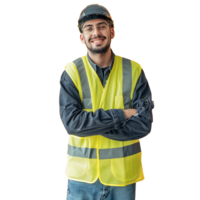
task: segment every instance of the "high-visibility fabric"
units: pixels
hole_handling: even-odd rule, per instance
[[[100,135],[85,137],[79,137],[70,135],[68,143],[68,151],[67,176],[71,179],[84,182],[93,183],[99,178],[103,184],[113,186],[123,186],[140,181],[144,179],[141,161],[141,149],[139,140],[123,141],[118,141],[106,138]],[[104,88],[98,76],[90,64],[86,55],[72,62],[66,65],[65,69],[71,78],[78,90],[83,105],[83,109],[88,112],[95,112],[96,110],[101,108],[105,110],[112,109],[125,109],[131,107],[131,102],[136,84],[141,72],[141,68],[139,64],[133,61],[117,56],[116,55],[111,72]]]

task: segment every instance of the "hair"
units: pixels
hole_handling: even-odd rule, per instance
[[[85,22],[91,19],[102,19],[106,20],[111,28],[114,28],[114,24],[112,20],[106,17],[99,15],[92,15],[88,16],[82,19],[80,22],[78,26],[80,33],[83,33],[83,26]]]

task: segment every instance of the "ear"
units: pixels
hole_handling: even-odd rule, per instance
[[[113,39],[115,35],[115,33],[114,28],[111,28],[111,39]]]
[[[82,32],[80,35],[80,39],[83,44],[85,44],[85,42],[84,37]]]

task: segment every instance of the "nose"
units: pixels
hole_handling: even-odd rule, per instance
[[[94,27],[93,35],[96,36],[101,35],[99,34],[100,32],[97,27]]]

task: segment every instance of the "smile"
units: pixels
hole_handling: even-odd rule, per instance
[[[100,39],[91,41],[93,43],[97,44],[101,44],[104,40],[105,39]]]

